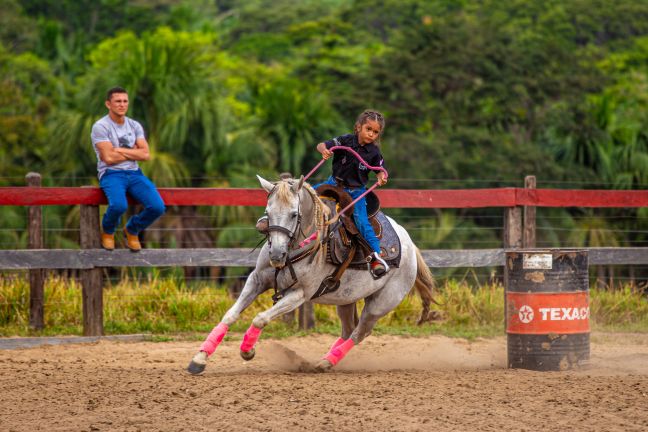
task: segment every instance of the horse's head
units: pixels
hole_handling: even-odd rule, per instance
[[[271,265],[276,268],[284,267],[290,249],[297,238],[301,228],[302,208],[304,203],[300,193],[304,182],[303,175],[300,179],[284,178],[276,183],[272,183],[257,175],[261,185],[268,193],[268,199],[266,209],[266,213],[268,217],[268,234],[269,256]]]

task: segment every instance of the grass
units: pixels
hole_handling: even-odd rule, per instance
[[[154,340],[187,339],[202,340],[233,303],[225,288],[206,284],[189,287],[176,279],[163,279],[153,276],[145,281],[126,279],[104,290],[104,328],[106,334],[149,333],[155,335]],[[504,288],[498,284],[473,287],[465,282],[449,281],[439,289],[436,299],[440,304],[432,306],[443,319],[420,326],[416,325],[421,309],[420,299],[416,296],[409,296],[393,311],[378,322],[373,334],[419,336],[438,334],[462,338],[490,337],[504,334],[503,313]],[[27,277],[3,277],[0,281],[0,336],[82,335],[82,308],[81,287],[73,280],[53,277],[47,280],[45,288],[45,330],[37,331],[29,328],[29,283]],[[611,331],[648,332],[648,299],[640,290],[629,287],[613,291],[593,289],[590,294],[592,330]],[[316,327],[308,331],[298,330],[296,326],[276,319],[263,330],[266,336],[275,338],[314,333],[339,334],[340,328],[334,306],[315,305]],[[251,305],[231,328],[230,338],[238,338],[237,333],[245,332],[255,314],[272,306],[270,294],[264,294]]]

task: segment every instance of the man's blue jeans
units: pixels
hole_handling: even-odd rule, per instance
[[[127,231],[131,234],[136,235],[149,226],[165,212],[165,205],[154,184],[139,170],[112,170],[108,169],[100,179],[100,186],[105,194],[108,201],[108,207],[102,220],[103,231],[108,234],[113,234],[120,224],[122,215],[126,212],[128,205],[127,194],[144,206],[144,210],[129,219],[126,226]]]
[[[355,223],[362,236],[374,251],[380,254],[380,243],[371,224],[368,219],[366,200],[364,197],[354,204],[354,210],[353,214]],[[367,190],[364,186],[359,188],[344,188],[345,191],[351,195],[354,200]],[[314,186],[314,188],[322,184],[327,184],[335,186],[339,186],[332,176],[325,181]]]

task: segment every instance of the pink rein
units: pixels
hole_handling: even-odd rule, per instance
[[[382,167],[376,167],[368,165],[367,163],[357,152],[350,148],[345,146],[334,146],[328,149],[332,151],[337,150],[343,150],[352,153],[361,163],[365,165],[368,169],[381,171],[385,174],[385,178],[388,178],[388,174],[387,170]],[[337,221],[341,215],[354,205],[357,202],[377,187],[379,186],[378,180],[377,182],[343,209],[332,219],[327,222],[327,226]],[[327,159],[323,159],[304,177],[304,181],[308,179]]]
[[[344,150],[351,153],[361,162],[368,168],[372,170],[378,170],[384,172],[386,179],[388,176],[387,170],[382,167],[375,167],[368,165],[366,161],[354,150],[349,147],[343,146],[333,146],[328,150]],[[310,176],[316,172],[319,168],[327,159],[322,159],[304,178],[305,182]]]

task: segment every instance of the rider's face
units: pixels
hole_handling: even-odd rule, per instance
[[[374,120],[366,119],[364,123],[358,126],[358,131],[357,133],[358,137],[358,141],[360,145],[364,145],[373,143],[379,136],[381,131],[381,127],[379,123]]]

